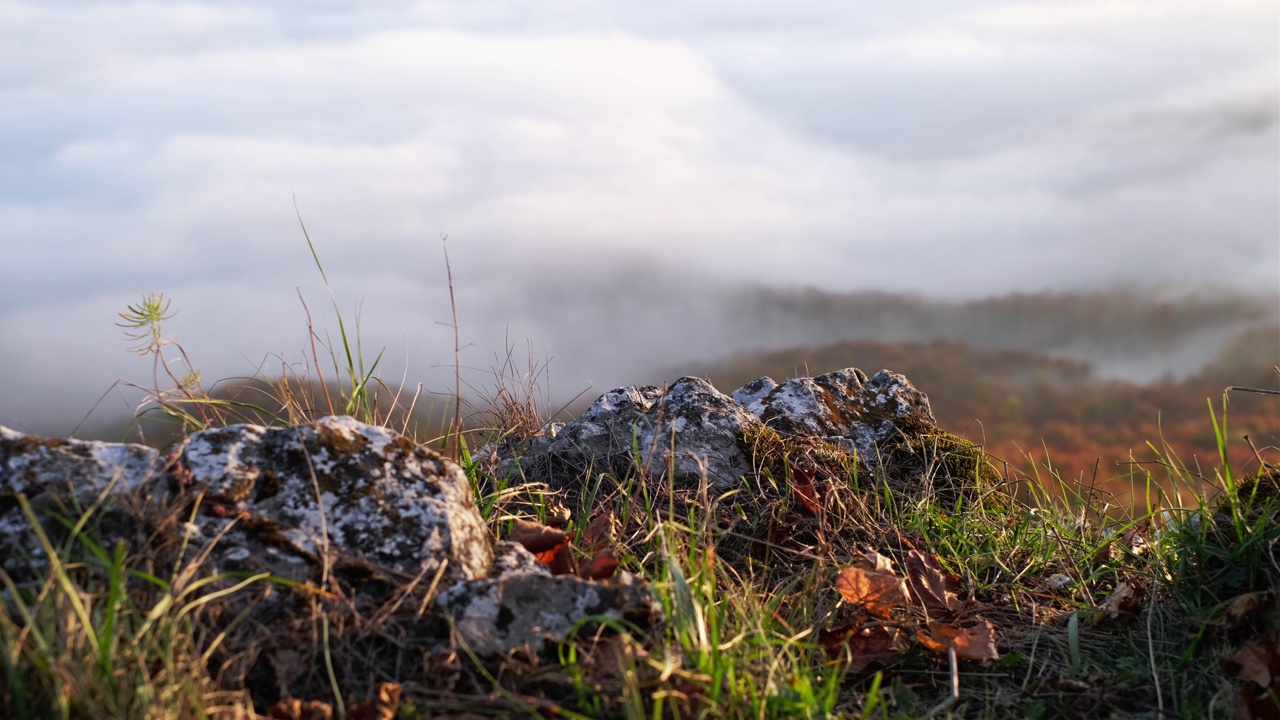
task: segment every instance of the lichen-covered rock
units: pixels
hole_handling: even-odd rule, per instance
[[[626,621],[644,627],[661,616],[661,607],[647,586],[625,571],[608,580],[592,581],[569,575],[552,576],[523,546],[503,542],[499,554],[508,570],[489,579],[460,584],[442,593],[436,601],[442,610],[451,616],[462,640],[479,655],[499,655],[515,648],[526,648],[536,653],[545,650],[547,642],[562,639],[578,624],[595,616]]]
[[[331,417],[289,428],[236,425],[193,433],[166,459],[145,446],[37,438],[0,427],[0,555],[7,570],[40,571],[44,562],[29,521],[19,506],[18,495],[26,496],[47,534],[63,531],[54,513],[74,521],[102,496],[96,515],[113,517],[112,523],[86,527],[100,546],[124,539],[134,548],[155,538],[134,520],[184,533],[188,559],[208,552],[203,571],[265,571],[294,582],[318,581],[324,560],[343,579],[359,576],[372,585],[387,580],[388,570],[403,577],[426,577],[440,589],[438,612],[454,613],[463,638],[484,655],[501,654],[517,647],[541,648],[545,640],[558,638],[580,620],[595,615],[646,622],[660,612],[646,586],[627,575],[600,583],[569,576],[554,577],[522,546],[495,540],[478,513],[468,478],[455,463],[393,431],[344,417]],[[255,608],[260,622],[289,615],[280,593]],[[447,631],[436,638],[421,638],[424,650],[448,647]],[[130,503],[118,502],[125,491],[132,495]]]
[[[554,435],[536,438],[522,447],[503,449],[510,454],[504,467],[508,473],[522,472],[525,478],[561,486],[590,472],[610,472],[622,477],[640,467],[656,478],[673,468],[676,483],[698,483],[704,475],[714,487],[731,487],[752,470],[750,453],[743,441],[744,430],[760,421],[732,398],[721,393],[704,380],[685,376],[664,389],[654,386],[619,388],[604,394],[579,418],[560,427]]]
[[[204,493],[197,525],[205,539],[220,537],[214,555],[226,569],[265,569],[297,580],[321,557],[327,540],[330,552],[416,575],[424,569],[431,574],[447,559],[442,583],[487,577],[493,558],[492,537],[479,514],[467,478],[460,468],[436,453],[391,430],[361,423],[349,417],[328,417],[309,424],[286,428],[236,425],[193,433],[180,447],[171,473],[187,490]]]
[[[67,516],[77,516],[80,508],[88,508],[103,491],[129,491],[156,477],[159,461],[158,451],[141,445],[39,438],[0,426],[0,557],[6,570],[12,571],[28,559],[43,557],[43,553],[30,534],[30,525],[18,503],[18,496],[23,494],[42,515],[52,511]]]
[[[806,436],[837,444],[866,458],[872,458],[878,445],[908,440],[914,435],[936,430],[936,422],[925,394],[916,389],[903,375],[883,369],[869,379],[859,370],[850,368],[815,377],[796,378],[776,387],[750,404],[748,409],[768,426],[786,436]],[[736,392],[748,396],[756,394],[742,391],[769,378],[762,378]]]
[[[779,385],[771,378],[763,376],[744,385],[733,392],[731,396],[735,401],[749,408],[752,404],[770,394]]]
[[[651,479],[665,475],[673,464],[676,483],[696,481],[705,473],[713,488],[735,487],[743,477],[757,470],[749,438],[759,436],[762,426],[776,431],[780,436],[820,440],[871,461],[878,446],[906,441],[918,434],[937,430],[927,397],[900,374],[884,370],[869,378],[859,370],[851,368],[819,376],[793,379],[781,385],[766,376],[752,381],[726,396],[702,379],[683,377],[664,390],[655,386],[619,388],[604,394],[579,418],[524,443],[494,448],[501,472],[560,487],[589,473],[610,472],[621,478],[642,467]]]

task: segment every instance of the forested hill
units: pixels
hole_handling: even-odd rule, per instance
[[[1223,390],[1229,385],[1276,389],[1280,383],[1275,366],[1280,359],[1280,328],[1266,322],[1243,331],[1219,348],[1218,357],[1192,376],[1146,383],[1100,378],[1087,363],[1025,350],[982,349],[961,341],[941,339],[928,342],[847,341],[819,347],[739,354],[718,363],[687,364],[666,374],[703,375],[719,388],[731,389],[764,374],[780,380],[853,366],[872,372],[885,367],[903,373],[927,395],[942,427],[984,444],[990,452],[1024,473],[1045,472],[1047,458],[1064,478],[1091,480],[1095,463],[1100,460],[1098,477],[1102,482],[1128,472],[1130,458],[1141,461],[1157,459],[1148,442],[1163,450],[1163,442],[1186,464],[1199,463],[1206,472],[1219,462],[1206,398],[1220,411]],[[1280,446],[1280,397],[1232,392],[1228,416],[1231,437],[1248,436],[1257,447]],[[1243,444],[1232,461],[1246,465],[1252,458]],[[1113,489],[1125,494],[1124,483],[1112,482]]]

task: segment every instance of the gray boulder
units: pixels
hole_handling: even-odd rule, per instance
[[[28,435],[0,426],[0,556],[5,570],[11,573],[19,570],[29,562],[39,562],[45,553],[31,535],[29,522],[18,501],[19,494],[26,497],[35,511],[47,517],[53,511],[75,519],[86,508],[91,507],[102,493],[131,492],[156,477],[160,466],[159,454],[155,449],[140,445],[43,438]]]
[[[188,558],[208,551],[205,572],[264,571],[295,582],[318,581],[325,560],[332,568],[361,567],[378,576],[439,578],[438,612],[453,614],[462,638],[483,654],[501,654],[517,647],[541,648],[590,615],[648,622],[661,614],[647,588],[626,572],[604,582],[569,576],[554,577],[521,546],[496,542],[477,509],[468,478],[455,463],[397,433],[345,417],[330,417],[286,429],[239,425],[193,433],[166,459],[144,446],[37,438],[0,427],[0,555],[11,574],[38,572],[45,566],[30,523],[19,506],[18,495],[28,497],[42,527],[59,544],[66,534],[55,516],[74,520],[101,498],[96,514],[114,521],[90,525],[88,534],[101,544],[150,542],[155,536],[139,528],[167,527],[186,536]],[[447,633],[437,638],[421,637],[426,649],[437,650],[449,641]],[[286,607],[277,603],[263,612],[279,617]]]
[[[643,627],[662,615],[660,604],[644,583],[625,571],[606,581],[588,581],[572,575],[554,576],[521,545],[504,542],[499,544],[496,565],[503,569],[488,579],[457,585],[442,593],[436,601],[441,609],[451,617],[462,640],[474,651],[483,655],[498,655],[515,648],[527,648],[535,652],[542,652],[550,641],[563,638],[577,625],[599,618],[628,621]]]
[[[756,470],[749,440],[753,430],[767,426],[783,436],[811,438],[835,444],[870,461],[878,447],[937,429],[926,395],[915,388],[904,376],[885,370],[869,378],[858,369],[850,368],[815,377],[796,378],[780,385],[766,376],[753,381],[726,396],[702,379],[684,377],[664,389],[653,386],[619,388],[604,394],[578,419],[546,430],[538,437],[485,450],[494,454],[499,472],[562,487],[590,473],[610,472],[621,478],[641,467],[649,478],[660,478],[673,467],[676,483],[695,483],[704,475],[717,490],[733,487]]]
[[[328,417],[309,424],[286,428],[235,425],[191,434],[179,448],[170,474],[183,489],[203,493],[197,523],[201,539],[219,538],[214,557],[224,569],[267,570],[294,580],[304,580],[324,554],[326,540],[334,558],[350,558],[414,575],[424,570],[431,576],[447,560],[442,583],[485,578],[492,563],[493,539],[477,510],[469,483],[461,468],[428,449],[389,429],[361,423],[349,417]]]
[[[870,378],[858,369],[850,368],[811,378],[796,378],[774,388],[751,403],[747,409],[767,425],[785,436],[807,436],[833,443],[864,458],[873,458],[878,446],[909,439],[910,435],[936,431],[936,422],[925,394],[916,389],[903,375],[883,369]],[[744,387],[772,380],[763,377]]]
[[[525,444],[498,449],[506,473],[522,473],[526,479],[544,481],[557,488],[589,472],[609,472],[621,477],[637,467],[644,468],[650,477],[660,477],[673,467],[676,483],[696,483],[705,475],[715,487],[731,487],[754,468],[742,434],[761,422],[742,405],[701,379],[685,376],[664,389],[655,386],[623,387],[604,394],[579,418]]]

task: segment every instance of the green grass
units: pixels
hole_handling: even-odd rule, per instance
[[[1127,466],[1135,497],[1159,496],[1149,507],[1118,509],[1102,494],[1061,478],[1048,466],[1022,483],[993,484],[992,469],[969,446],[937,442],[910,450],[913,477],[904,476],[901,463],[834,462],[820,482],[819,510],[795,492],[791,466],[798,449],[775,443],[758,451],[759,475],[730,490],[676,489],[645,479],[646,454],[637,446],[632,469],[612,474],[588,470],[564,491],[500,476],[468,448],[530,432],[541,416],[533,401],[534,378],[512,376],[508,354],[483,430],[419,440],[454,451],[472,483],[482,515],[499,537],[519,518],[544,521],[568,508],[570,534],[607,509],[619,521],[614,544],[622,568],[649,581],[667,620],[647,629],[599,619],[539,658],[521,653],[484,663],[467,651],[426,656],[391,640],[419,627],[421,612],[437,589],[430,578],[397,581],[380,607],[353,611],[357,580],[334,581],[321,593],[275,583],[263,576],[211,575],[153,497],[108,504],[106,495],[44,528],[24,497],[18,499],[40,542],[26,569],[0,571],[0,718],[251,718],[254,698],[272,694],[259,678],[272,653],[287,649],[298,672],[289,688],[296,697],[328,703],[337,717],[348,716],[379,682],[397,682],[404,692],[397,718],[468,712],[481,716],[676,718],[1158,717],[1209,718],[1232,715],[1242,693],[1261,694],[1228,658],[1256,637],[1276,638],[1280,473],[1260,455],[1246,473],[1229,465],[1226,408],[1211,409],[1205,425],[1221,449],[1219,466],[1206,478],[1152,445],[1160,463]],[[174,389],[149,393],[150,406],[188,431],[241,418],[291,425],[340,411],[372,423],[387,420],[372,394],[381,384],[339,316],[338,342],[321,341],[342,384],[318,406],[298,401],[299,378],[276,384],[276,404],[229,403],[210,399],[186,357],[159,329],[172,316],[158,294],[121,314],[130,336]],[[888,558],[900,577],[917,557],[930,558],[958,603],[944,623],[955,628],[991,623],[1000,659],[980,661],[929,649],[939,611],[904,601],[881,612],[840,595],[836,577],[871,551]],[[299,593],[308,609],[289,629],[248,627],[255,606],[272,594]],[[103,547],[94,528],[109,513],[123,513],[146,540]],[[323,386],[319,354],[313,345],[312,366]],[[583,562],[590,548],[573,549]]]
[[[706,487],[673,493],[633,477],[596,476],[593,491],[577,493],[570,531],[607,507],[624,520],[616,543],[623,568],[648,579],[668,619],[658,628],[588,628],[537,662],[521,656],[485,665],[461,652],[449,662],[467,690],[444,697],[418,669],[395,678],[407,687],[402,718],[466,709],[482,714],[539,713],[550,716],[652,718],[926,717],[1014,717],[1135,716],[1220,717],[1231,712],[1243,684],[1225,658],[1251,637],[1275,632],[1276,471],[1268,465],[1261,474],[1221,470],[1222,493],[1185,509],[1153,509],[1103,528],[1104,508],[1079,505],[1083,492],[1035,490],[1036,504],[955,506],[912,495],[886,472],[830,483],[817,515],[784,491],[771,500],[745,486],[716,496]],[[162,553],[155,548],[99,547],[90,535],[96,504],[39,541],[49,565],[23,580],[0,574],[6,593],[0,608],[0,707],[5,717],[213,717],[250,701],[243,668],[229,679],[211,662],[241,653],[235,623],[211,609],[234,596],[244,597],[236,612],[247,613],[265,578],[205,577],[178,544],[162,578],[154,573]],[[901,573],[912,549],[936,558],[943,571],[956,575],[964,617],[988,619],[996,629],[1001,659],[993,662],[959,661],[953,678],[947,656],[927,649],[917,637],[929,627],[919,608],[902,606],[881,619],[840,598],[834,579],[858,555],[872,549],[890,558]],[[573,496],[486,477],[462,448],[462,461],[476,484],[489,523],[501,534],[515,517],[548,518],[550,507]],[[368,689],[340,685],[360,673],[360,658],[342,638],[354,629],[335,620],[330,637],[317,636],[315,658],[331,658],[306,697],[327,702],[366,695]],[[889,658],[866,663],[855,645],[824,640],[834,631],[888,624],[899,634]],[[1136,590],[1133,601],[1105,612],[1108,597],[1124,586]],[[1249,596],[1262,599],[1251,616],[1233,617],[1231,608]],[[415,608],[428,590],[421,584],[400,601]],[[364,667],[369,677],[390,678],[385,665]],[[1224,417],[1209,421],[1225,444]],[[1070,582],[1052,591],[1050,579],[1062,576]]]

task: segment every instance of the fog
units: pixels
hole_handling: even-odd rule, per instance
[[[790,3],[420,2],[152,3],[0,2],[0,334],[0,425],[65,433],[107,392],[99,413],[127,413],[134,398],[107,391],[118,378],[150,383],[151,362],[128,353],[115,315],[147,292],[165,292],[179,312],[166,325],[208,379],[279,371],[310,353],[304,301],[321,333],[336,333],[336,314],[298,224],[301,212],[346,321],[359,319],[362,345],[389,378],[445,391],[452,375],[454,337],[441,238],[448,235],[465,365],[482,377],[508,344],[550,362],[550,393],[565,396],[654,376],[686,360],[854,337],[956,337],[993,346],[1027,346],[1084,358],[1105,372],[1141,379],[1192,371],[1221,339],[1247,323],[1274,322],[1280,276],[1280,11],[1272,2],[812,2]],[[1084,324],[1046,340],[1035,328],[1067,326],[1052,311],[1015,324],[978,300],[1022,292],[1060,298],[1098,291],[1139,309],[1148,301],[1200,308],[1164,336],[1142,337],[1141,309],[1123,333]]]

